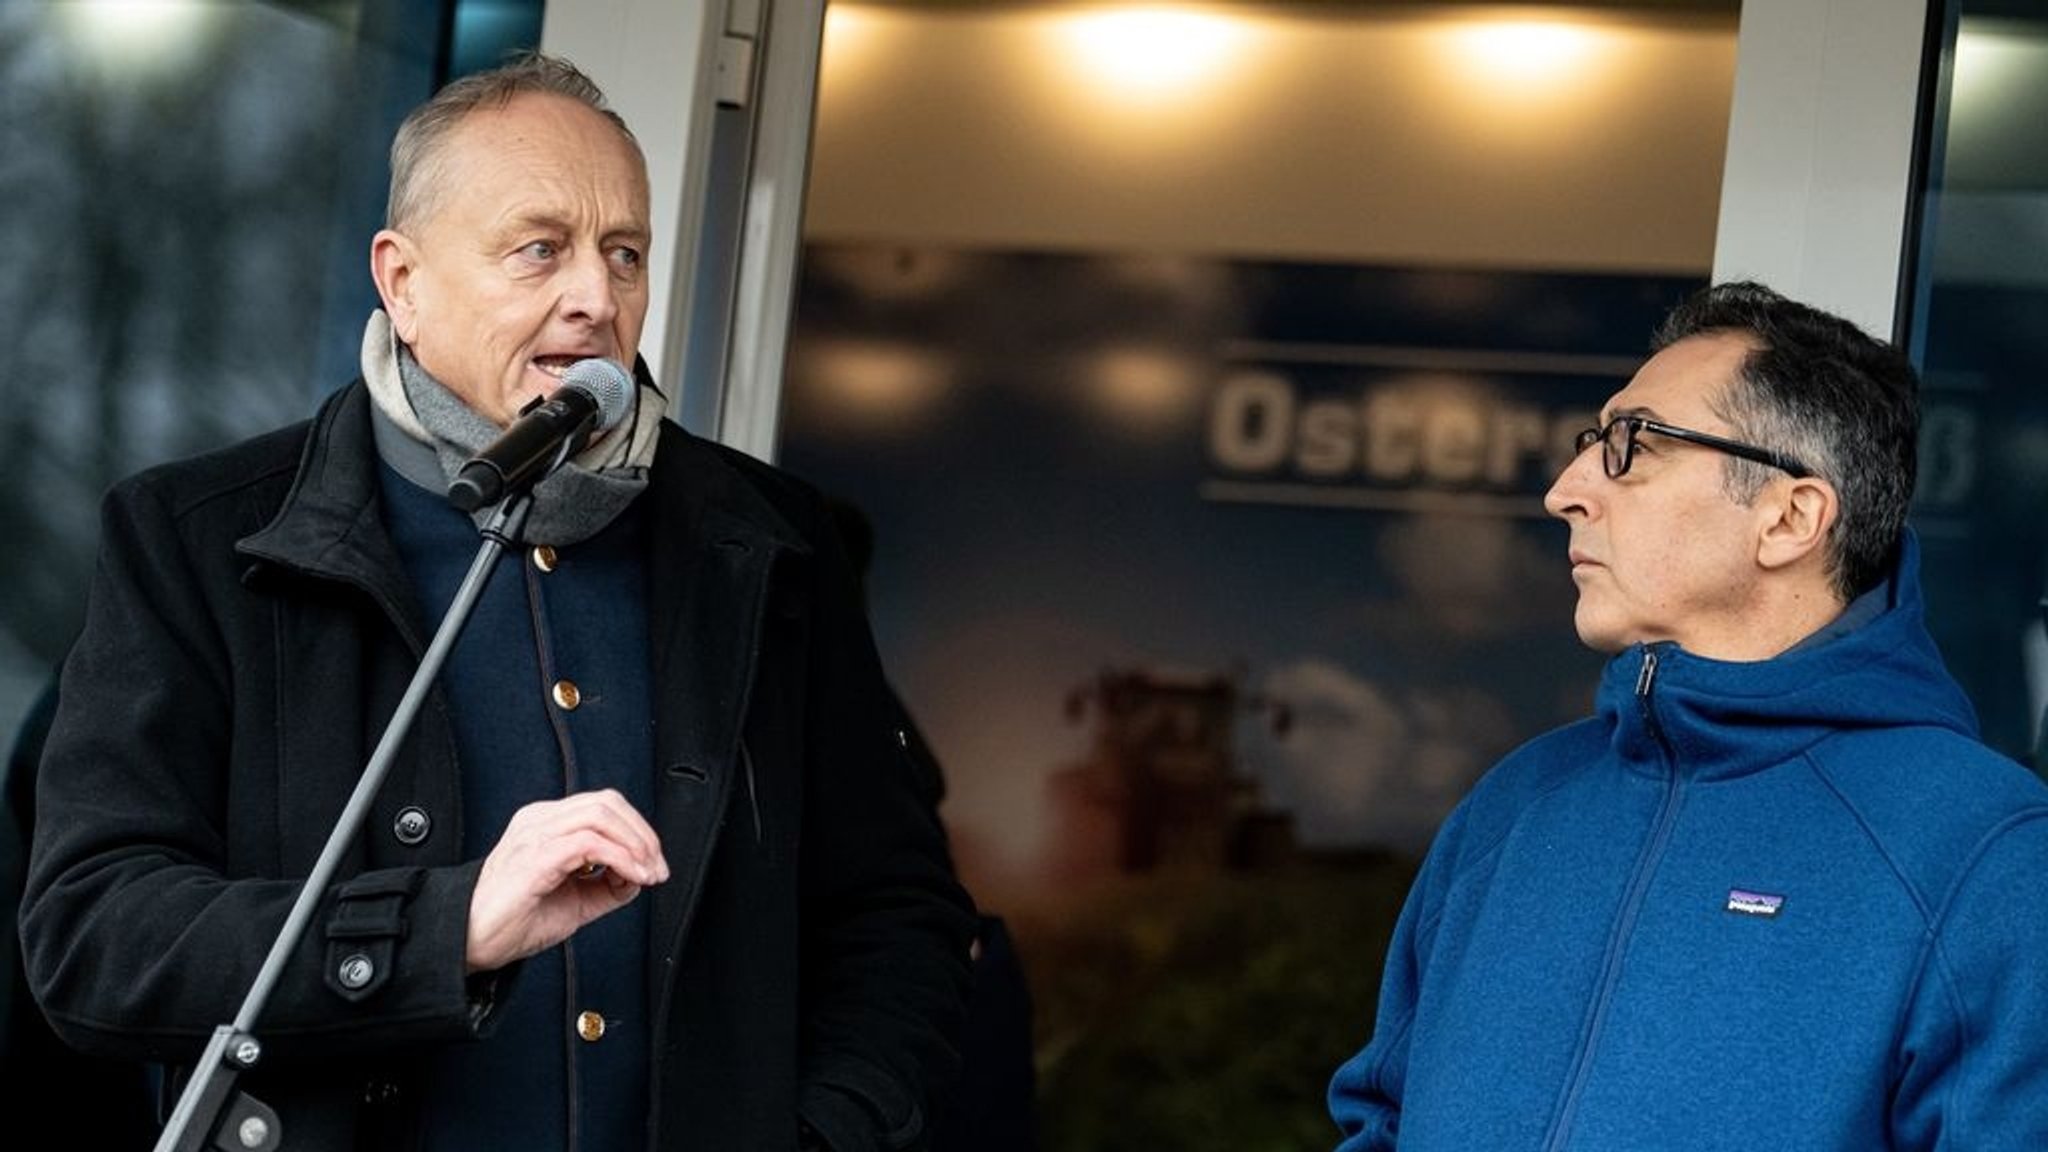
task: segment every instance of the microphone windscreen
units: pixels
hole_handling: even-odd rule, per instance
[[[617,427],[631,411],[634,387],[631,377],[621,365],[609,359],[593,357],[578,361],[569,367],[562,376],[562,387],[577,387],[596,401],[598,412],[595,432],[605,432]]]

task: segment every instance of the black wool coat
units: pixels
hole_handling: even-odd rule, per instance
[[[952,874],[940,823],[912,765],[833,526],[815,495],[786,474],[666,424],[650,477],[648,578],[656,755],[653,823],[673,876],[649,892],[651,933],[644,971],[652,1014],[650,1149],[791,1149],[802,1120],[840,1152],[920,1146],[933,1097],[954,1076],[974,911]],[[40,771],[35,837],[21,921],[26,966],[40,1005],[67,1042],[94,1055],[190,1065],[213,1029],[232,1020],[432,637],[380,520],[369,399],[360,381],[332,396],[311,421],[122,482],[105,500],[101,557]],[[240,1086],[277,1110],[291,1152],[411,1146],[411,1060],[426,1046],[469,1043],[490,1026],[486,982],[464,978],[465,919],[480,861],[460,859],[463,772],[443,698],[430,696],[255,1027],[265,1055]]]

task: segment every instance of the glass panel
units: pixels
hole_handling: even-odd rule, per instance
[[[1587,710],[1601,658],[1576,642],[1563,528],[1540,504],[1574,437],[1638,366],[1660,313],[1710,274],[1736,54],[1735,5],[1193,4],[1188,5],[833,3],[829,16],[779,459],[846,503],[855,542],[870,545],[872,619],[890,671],[942,766],[954,856],[985,913],[1001,919],[1024,965],[983,961],[991,1026],[968,1039],[966,1103],[940,1112],[940,1148],[1012,1148],[1035,1127],[1042,1150],[1313,1148],[1333,1141],[1321,1089],[1370,1019],[1378,962],[1415,857],[1472,778],[1516,742]]]
[[[367,273],[367,241],[383,219],[388,139],[402,114],[428,93],[453,59],[489,64],[513,44],[538,42],[538,0],[478,5],[367,0],[357,3],[80,2],[0,5],[0,137],[0,242],[7,254],[0,308],[14,326],[7,373],[0,373],[0,619],[0,738],[10,737],[77,629],[96,542],[98,498],[110,482],[151,463],[213,447],[306,416],[320,395],[353,377],[363,318],[377,300]]]
[[[2048,578],[2048,390],[2040,374],[2048,359],[2048,11],[2028,0],[1949,0],[1923,207],[1917,272],[1911,287],[1910,348],[1924,376],[1921,476],[1914,520],[1925,541],[1930,623],[1951,666],[1977,703],[1988,741],[2012,755],[2037,754],[2048,691],[2048,646],[2042,637],[2042,594]]]

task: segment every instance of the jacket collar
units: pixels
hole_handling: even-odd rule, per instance
[[[367,388],[360,379],[328,397],[310,421],[297,471],[284,501],[266,526],[236,542],[237,553],[306,576],[352,584],[372,596],[418,649],[422,646],[419,631],[421,614],[379,512],[377,465]]]
[[[1613,752],[1632,770],[1660,775],[1668,768],[1689,779],[1728,778],[1762,770],[1791,758],[1838,732],[1929,725],[1975,737],[1978,729],[1973,705],[1947,670],[1925,623],[1916,538],[1908,529],[1878,604],[1860,604],[1861,623],[1850,620],[1768,661],[1728,662],[1697,656],[1668,641],[1635,646],[1617,655],[1604,671],[1599,692],[1599,715],[1611,727]]]
[[[381,519],[371,405],[366,385],[360,379],[329,396],[309,423],[299,466],[287,495],[268,525],[237,542],[239,554],[308,576],[351,584],[369,593],[401,628],[416,640],[422,620],[395,549]],[[704,576],[695,570],[705,552],[721,548],[760,556],[763,562],[779,552],[808,552],[801,537],[717,449],[670,422],[665,422],[647,493],[653,526],[649,574],[657,650],[676,622],[672,592]]]

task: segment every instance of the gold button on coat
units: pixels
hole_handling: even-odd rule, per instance
[[[577,1014],[576,1025],[578,1035],[587,1042],[595,1042],[603,1036],[606,1028],[605,1018],[599,1013],[587,1010]]]
[[[539,545],[532,549],[531,558],[535,567],[543,572],[552,572],[556,570],[558,558],[556,551],[551,546]]]
[[[574,710],[580,704],[580,691],[572,681],[564,679],[555,683],[552,688],[552,696],[554,703],[565,710]]]

